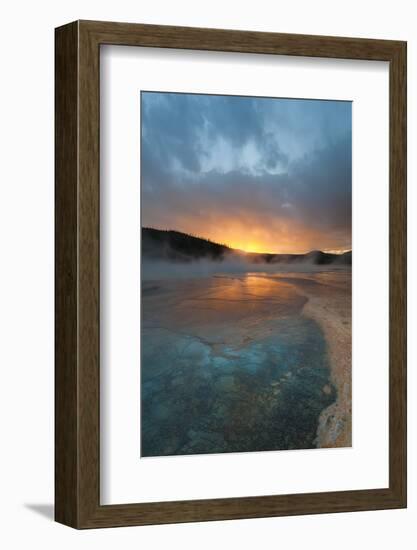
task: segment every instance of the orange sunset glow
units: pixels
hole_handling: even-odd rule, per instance
[[[224,219],[216,218],[216,223],[208,223],[200,218],[191,217],[187,220],[181,220],[175,225],[176,229],[185,233],[204,238],[244,252],[285,254],[298,253],[304,253],[318,249],[335,253],[342,253],[350,249],[350,242],[348,242],[344,233],[340,234],[334,233],[328,234],[305,227],[295,221],[287,222],[277,219],[273,221],[272,227],[266,228],[261,225],[255,225],[256,219],[249,219],[247,225],[238,218],[234,220],[229,217]],[[162,230],[166,227],[158,227]]]
[[[319,250],[340,253],[351,249],[351,102],[254,98],[167,93],[145,92],[141,94],[142,108],[141,189],[142,226],[173,230],[197,236],[246,252],[296,254]]]

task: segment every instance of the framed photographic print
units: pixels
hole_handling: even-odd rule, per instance
[[[85,21],[76,21],[56,30],[56,520],[75,529],[398,508],[406,507],[406,43],[393,41]]]

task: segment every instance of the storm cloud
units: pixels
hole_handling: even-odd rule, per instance
[[[141,92],[141,168],[142,226],[171,229],[195,234],[245,250],[276,252],[305,252],[312,249],[343,250],[351,248],[351,156],[351,103],[339,101],[300,100],[147,92]]]

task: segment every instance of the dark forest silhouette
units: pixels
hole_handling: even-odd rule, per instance
[[[341,254],[328,253],[317,250],[304,254],[287,254],[255,253],[245,252],[233,249],[224,244],[216,243],[208,239],[174,230],[163,230],[145,227],[142,231],[142,258],[150,260],[165,260],[175,262],[188,262],[198,260],[222,261],[226,259],[232,259],[238,255],[251,263],[265,263],[269,264],[282,263],[286,264],[297,263],[309,263],[317,265],[326,265],[330,264],[351,265],[352,261],[352,255],[351,251]]]

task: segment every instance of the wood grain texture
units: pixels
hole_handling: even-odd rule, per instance
[[[77,423],[78,399],[77,385],[78,381],[77,362],[78,351],[77,324],[77,244],[78,240],[77,215],[77,194],[78,176],[77,169],[78,132],[77,123],[78,99],[78,46],[78,25],[74,23],[67,26],[64,31],[56,31],[55,74],[55,219],[55,516],[56,520],[69,525],[77,525],[78,487],[78,471],[77,448],[79,444]]]
[[[390,487],[400,499],[406,502],[406,488],[407,437],[406,422],[407,402],[406,381],[407,347],[406,339],[407,333],[407,207],[406,163],[407,155],[407,100],[406,77],[407,66],[406,43],[402,47],[396,48],[390,63],[390,176],[389,205],[390,209],[389,242],[390,281],[389,286],[389,342],[390,358],[389,372],[390,380],[389,423],[390,445],[389,463],[390,473]]]
[[[405,42],[209,29],[80,21],[56,29],[56,520],[76,528],[88,528],[244,518],[397,508],[406,507],[406,46]],[[390,377],[390,402],[389,487],[385,489],[306,494],[100,506],[100,434],[99,391],[100,387],[99,326],[100,283],[99,278],[99,171],[100,167],[99,150],[99,53],[101,44],[111,44],[204,50],[389,61],[390,65]]]

